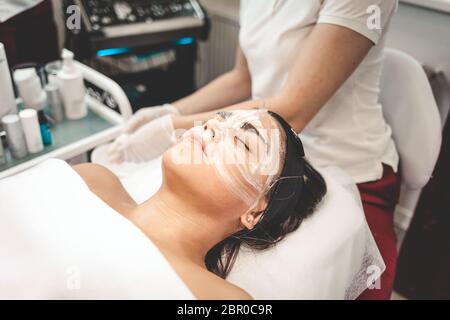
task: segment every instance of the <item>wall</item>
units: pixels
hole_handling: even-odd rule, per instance
[[[235,60],[236,47],[238,42],[239,24],[239,0],[228,0],[224,1],[218,0],[202,0],[201,3],[207,9],[211,24],[210,36],[207,42],[200,43],[196,73],[196,83],[197,87],[201,87],[208,83],[217,77],[233,68]]]
[[[424,8],[406,4],[401,4],[399,10],[392,23],[390,32],[388,38],[388,46],[402,50],[413,56],[424,64],[437,70],[444,71],[449,82],[450,80],[450,13],[439,12]]]

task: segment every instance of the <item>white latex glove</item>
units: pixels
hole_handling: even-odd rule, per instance
[[[151,121],[166,115],[179,115],[179,111],[175,107],[170,104],[166,104],[162,106],[144,108],[140,110],[129,120],[124,129],[126,134],[132,134],[140,128]]]
[[[175,131],[172,119],[172,115],[167,115],[151,121],[141,127],[131,134],[125,134],[119,137],[111,146],[108,151],[109,160],[113,163],[119,164],[124,162],[139,163],[150,161],[160,156],[172,146],[175,144],[176,140]]]

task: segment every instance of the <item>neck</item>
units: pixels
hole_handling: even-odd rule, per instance
[[[138,206],[129,217],[134,223],[138,225],[145,234],[162,250],[168,250],[179,257],[185,258],[204,268],[206,254],[212,247],[227,237],[233,232],[224,227],[225,223],[220,223],[214,220],[214,217],[199,206],[180,198],[178,195],[163,187],[157,194],[141,205]]]

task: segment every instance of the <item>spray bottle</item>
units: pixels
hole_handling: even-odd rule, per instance
[[[88,112],[86,100],[86,90],[84,85],[84,81],[82,73],[77,67],[74,62],[74,55],[71,51],[64,49],[62,53],[63,65],[57,76],[58,83],[64,104],[66,118],[73,120],[81,119],[87,116]]]

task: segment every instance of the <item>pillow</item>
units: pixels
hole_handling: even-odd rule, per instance
[[[368,228],[362,209],[353,195],[339,183],[337,179],[325,170],[321,170],[327,184],[328,193],[313,215],[304,221],[298,230],[292,233],[274,247],[263,251],[256,251],[246,247],[242,248],[237,258],[228,280],[244,289],[257,299],[355,299],[365,290],[370,274],[365,273],[373,266],[379,267],[379,275],[384,269],[384,264]]]

